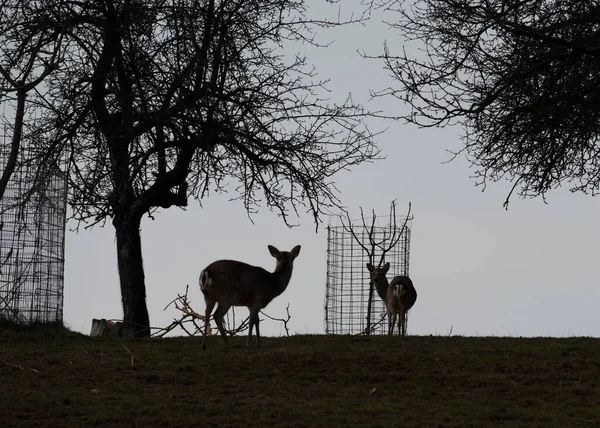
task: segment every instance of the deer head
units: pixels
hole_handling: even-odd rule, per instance
[[[386,276],[390,266],[389,262],[380,267],[375,268],[370,262],[365,265],[370,273],[371,281],[371,285],[374,286],[380,298],[385,301],[388,284],[388,281]]]

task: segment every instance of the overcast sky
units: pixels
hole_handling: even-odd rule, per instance
[[[419,129],[401,122],[372,122],[373,129],[389,128],[377,141],[387,158],[372,164],[365,164],[335,177],[343,203],[357,216],[359,206],[385,216],[391,200],[396,200],[401,213],[411,201],[414,215],[409,269],[419,297],[410,313],[408,334],[503,336],[599,336],[598,246],[600,235],[597,219],[600,212],[600,199],[568,192],[568,185],[549,193],[546,201],[513,198],[508,211],[501,206],[511,187],[506,181],[490,185],[483,193],[470,177],[469,164],[463,157],[443,165],[450,157],[448,150],[461,148],[461,128]],[[152,326],[164,327],[180,315],[174,308],[162,309],[189,285],[193,309],[203,314],[205,304],[198,286],[198,273],[212,261],[223,258],[235,259],[273,270],[275,262],[266,248],[269,243],[284,251],[302,245],[288,289],[267,307],[266,313],[281,318],[290,303],[291,333],[324,333],[324,308],[326,273],[326,229],[324,224],[316,234],[310,215],[299,218],[300,226],[288,230],[277,216],[265,209],[253,217],[253,225],[240,202],[228,202],[228,195],[212,196],[200,206],[193,200],[187,210],[171,209],[156,213],[155,220],[143,219],[142,235],[148,306]],[[122,318],[114,230],[108,223],[91,231],[67,232],[65,261],[64,320],[71,329],[89,334],[92,318]],[[386,38],[392,47],[400,48],[399,38],[376,19],[366,26],[345,27],[321,33],[323,40],[336,40],[328,49],[306,51],[322,78],[331,78],[332,99],[342,100],[351,92],[355,101],[368,101],[370,89],[381,89],[393,83],[378,61],[361,59],[356,50],[380,54]],[[395,99],[377,100],[366,105],[393,115],[407,108]],[[267,320],[261,323],[262,335],[284,335],[280,323]],[[239,307],[236,316],[246,318],[247,309]]]

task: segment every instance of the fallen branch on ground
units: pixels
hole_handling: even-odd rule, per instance
[[[203,329],[205,317],[192,309],[191,304],[188,298],[189,285],[186,285],[186,291],[184,295],[179,295],[168,304],[163,310],[173,306],[183,314],[179,319],[174,319],[170,325],[164,328],[152,328],[156,330],[151,337],[160,338],[179,327],[189,336],[203,335]],[[241,322],[239,326],[236,326],[235,309],[228,313],[224,323],[225,333],[229,336],[234,336],[247,330],[249,326],[249,317],[247,317]],[[290,335],[288,324],[291,318],[289,307],[289,302],[286,308],[287,318],[275,318],[261,311],[260,313],[266,317],[274,321],[282,322],[288,338]],[[194,327],[193,332],[185,326],[191,323]],[[207,335],[212,335],[212,330],[209,323]],[[202,325],[198,325],[197,320],[202,321]]]
[[[152,336],[159,338],[164,336],[171,331],[178,327],[185,331],[190,336],[194,336],[197,334],[203,334],[203,327],[197,324],[197,319],[204,323],[205,317],[202,315],[194,311],[191,307],[191,303],[188,299],[189,283],[186,287],[186,291],[184,295],[179,295],[166,306],[163,310],[165,310],[172,305],[183,314],[180,319],[175,319],[169,326],[157,330]],[[190,332],[185,325],[190,323],[194,325],[196,331]],[[213,335],[209,325],[207,335]]]
[[[9,363],[5,361],[0,361],[2,364],[16,368],[26,371],[31,371],[37,373],[39,373],[39,371],[33,368],[29,368],[29,369],[23,367],[23,366],[10,363]]]
[[[125,345],[125,344],[122,343],[122,345],[125,349],[131,356],[131,366],[134,366],[135,364],[136,357],[135,356]]]

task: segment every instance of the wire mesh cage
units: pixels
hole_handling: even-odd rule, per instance
[[[353,221],[345,225],[338,219],[336,224],[329,224],[327,238],[327,268],[325,306],[325,331],[329,334],[387,334],[388,326],[384,321],[386,314],[384,302],[371,289],[369,273],[365,265],[371,261],[367,252],[360,243],[369,243],[369,239],[381,245],[375,246],[374,261],[375,266],[380,261],[384,248],[397,238],[399,240],[385,254],[381,264],[390,263],[388,278],[398,275],[409,275],[410,237],[413,217],[410,215],[399,220],[391,216],[376,217],[371,231],[372,217]],[[371,307],[369,311],[369,300],[371,300]],[[354,230],[354,235],[349,229]]]
[[[59,170],[63,166],[50,161],[33,162],[33,148],[23,145],[17,166],[0,201],[0,319],[21,325],[62,323],[63,316],[64,262],[64,245],[66,217],[67,186],[64,174]],[[5,129],[0,138],[0,170],[6,166],[11,146],[10,140]]]

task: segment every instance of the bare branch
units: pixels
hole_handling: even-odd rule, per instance
[[[203,334],[202,326],[196,324],[196,320],[201,321],[203,326],[205,317],[192,309],[188,298],[189,284],[188,284],[184,295],[177,294],[177,297],[167,304],[163,310],[164,311],[173,305],[178,310],[183,314],[177,319],[176,319],[168,326],[163,328],[157,329],[157,331],[152,334],[152,337],[163,337],[178,327],[185,331],[188,336],[194,336],[197,334]],[[193,333],[186,329],[185,324],[188,323],[192,323],[194,327]],[[208,335],[213,335],[209,325]]]
[[[458,123],[464,127],[463,148],[456,153],[465,155],[475,168],[475,184],[485,187],[486,183],[505,179],[513,183],[504,203],[505,209],[513,193],[525,197],[544,197],[547,192],[568,182],[572,191],[595,195],[600,192],[600,114],[597,107],[600,102],[600,3],[592,0],[569,0],[553,2],[532,0],[506,1],[421,0],[410,2],[399,0],[382,0],[376,3],[393,30],[397,30],[402,38],[396,53],[385,43],[383,55],[366,56],[380,60],[395,82],[393,87],[374,90],[372,95],[396,98],[411,107],[398,118],[423,127],[441,127]]]
[[[291,317],[289,310],[289,308],[290,304],[288,303],[286,307],[286,318],[275,318],[267,314],[262,311],[260,311],[261,314],[274,321],[278,321],[283,323],[283,326],[286,332],[286,336],[289,338],[290,334],[288,326],[288,322],[290,321]]]

